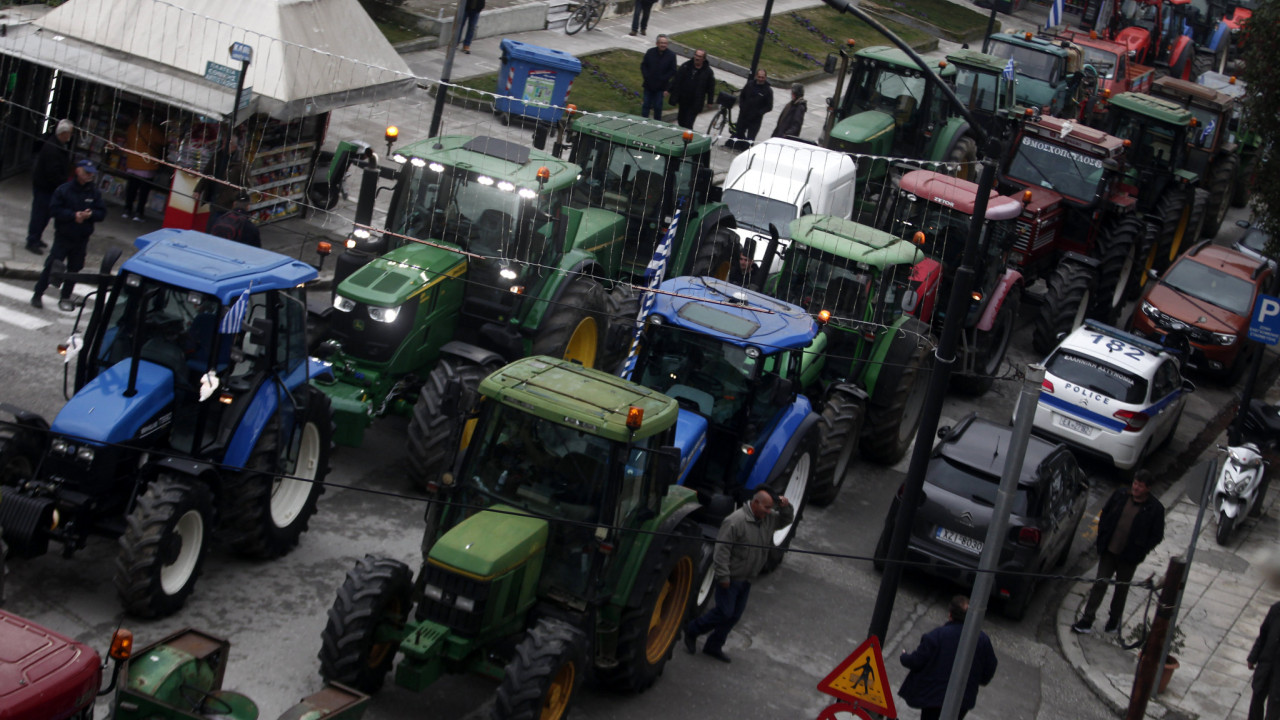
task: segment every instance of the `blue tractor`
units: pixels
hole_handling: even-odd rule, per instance
[[[326,396],[310,386],[309,379],[328,372],[327,366],[307,356],[305,283],[318,275],[312,266],[278,254],[197,232],[165,229],[137,238],[137,251],[115,276],[110,273],[119,253],[107,257],[99,274],[76,276],[98,286],[84,301],[91,310],[83,335],[77,327],[68,345],[67,363],[75,356],[74,394],[50,424],[35,414],[5,406],[15,421],[0,425],[0,525],[12,556],[36,557],[58,541],[68,557],[95,535],[119,538],[115,583],[125,610],[142,617],[164,616],[179,609],[193,590],[213,531],[235,552],[254,558],[274,558],[294,548],[315,510],[328,466],[332,432],[331,410]]]

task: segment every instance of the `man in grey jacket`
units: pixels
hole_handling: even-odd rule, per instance
[[[714,557],[715,587],[715,606],[705,614],[687,623],[684,629],[684,644],[689,653],[696,653],[697,636],[710,632],[703,653],[726,663],[731,661],[722,648],[729,633],[743,615],[749,595],[751,581],[759,575],[767,562],[772,545],[772,535],[778,528],[788,526],[794,518],[794,509],[785,496],[779,496],[776,510],[772,492],[762,488],[757,491],[748,503],[726,517],[719,529]]]

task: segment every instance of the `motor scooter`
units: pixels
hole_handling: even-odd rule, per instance
[[[1214,508],[1218,521],[1216,540],[1221,545],[1226,545],[1239,522],[1246,516],[1255,517],[1261,514],[1262,505],[1270,479],[1266,474],[1265,452],[1275,447],[1280,434],[1280,407],[1271,406],[1261,400],[1255,399],[1250,401],[1244,417],[1243,430],[1239,437],[1232,437],[1228,447],[1218,446],[1228,454],[1219,472],[1213,498]]]

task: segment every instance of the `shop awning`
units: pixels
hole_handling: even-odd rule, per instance
[[[415,81],[409,69],[356,0],[70,0],[29,25],[9,28],[8,36],[0,38],[0,52],[217,118],[230,113],[240,63],[230,58],[229,49],[233,43],[245,43],[254,49],[244,86],[252,89],[249,107],[283,120],[404,95],[411,91]]]

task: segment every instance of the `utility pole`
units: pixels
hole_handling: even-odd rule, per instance
[[[1171,619],[1185,574],[1186,564],[1184,559],[1176,557],[1170,559],[1148,638],[1141,655],[1131,692],[1131,700],[1125,720],[1143,720],[1155,679],[1163,664],[1162,651],[1165,644],[1166,634],[1171,632]]]
[[[1028,366],[1017,405],[1016,418],[987,532],[956,655],[952,666],[941,714],[942,720],[957,720],[970,674],[973,658],[981,632],[987,606],[1009,522],[1009,517],[1021,473],[1045,370],[1043,365],[1032,364]]]
[[[438,84],[433,112],[429,130],[428,137],[436,137],[439,133],[445,101],[446,102],[453,64],[457,48],[459,31],[464,17],[467,0],[458,0],[454,21],[450,31],[450,35],[445,60],[441,72],[441,77]]]
[[[771,17],[774,0],[766,0],[764,11],[762,18],[758,36],[754,50],[747,81],[749,83],[753,81],[755,77]]]

